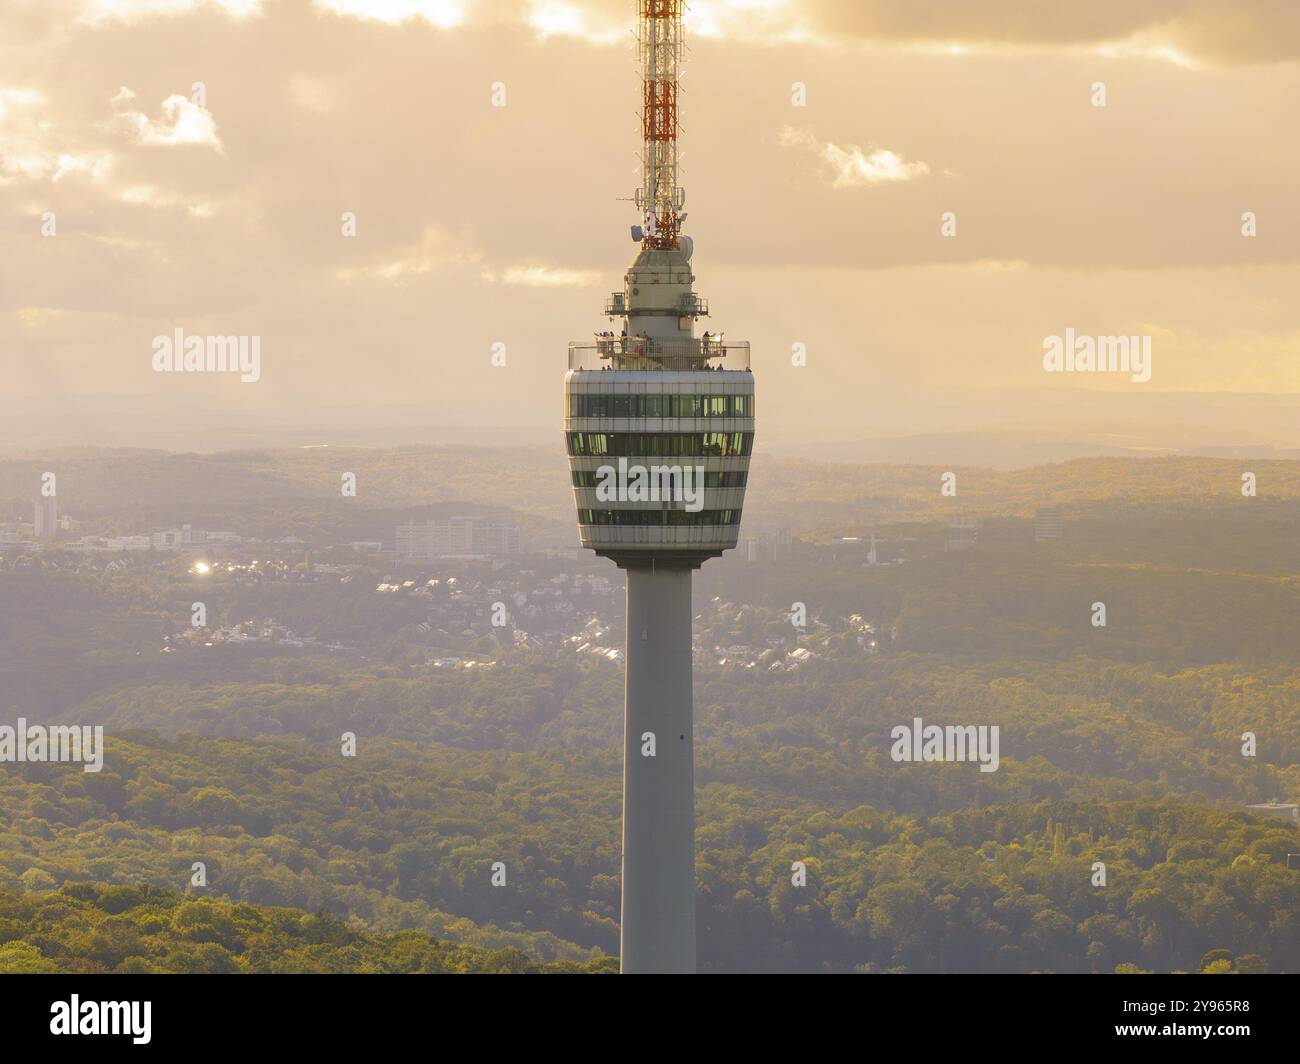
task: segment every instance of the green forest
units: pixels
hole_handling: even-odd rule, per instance
[[[698,955],[702,971],[861,972],[1297,972],[1300,961],[1299,827],[1246,807],[1300,801],[1300,470],[1278,462],[1260,499],[1233,498],[1233,462],[1163,460],[1094,462],[974,477],[983,514],[977,548],[946,553],[941,499],[919,494],[931,471],[908,467],[822,469],[782,556],[713,561],[695,578]],[[123,568],[84,567],[59,552],[0,570],[0,720],[102,723],[108,739],[103,772],[56,764],[0,765],[0,971],[609,971],[618,948],[622,665],[577,652],[575,640],[517,639],[477,621],[426,621],[450,599],[447,565],[354,558],[347,576],[295,581],[331,550],[315,521],[337,503],[297,493],[323,460],[314,452],[244,464],[225,455],[201,459],[220,496],[246,492],[257,510],[225,510],[223,527],[307,535],[291,552],[257,544],[259,566],[197,579],[186,555],[134,560]],[[998,725],[1001,767],[892,762],[890,730],[919,716],[932,723]],[[212,644],[178,638],[199,595],[211,605],[210,627],[269,617],[324,644]],[[518,578],[547,589],[566,570],[620,580],[612,565],[539,556],[455,570],[463,587]],[[132,482],[117,482],[112,460],[79,453],[103,524],[130,527]],[[1061,542],[1034,543],[1031,505],[1050,483],[1068,530]],[[606,643],[623,640],[614,601],[584,590],[568,596],[574,625],[603,610]],[[155,455],[140,506],[165,508],[171,466],[190,471],[197,457]],[[874,567],[824,537],[878,532],[898,560]],[[370,455],[374,473],[402,480],[407,454]],[[296,518],[274,527],[276,490],[304,500]],[[447,653],[491,668],[432,667]],[[807,605],[807,629],[791,629],[791,604]],[[452,489],[417,478],[408,495]],[[1105,628],[1090,623],[1096,601],[1107,605]],[[342,756],[343,733],[357,736],[356,757]],[[426,595],[376,592],[405,582]]]
[[[368,933],[332,915],[188,896],[150,886],[106,886],[71,882],[55,893],[24,893],[0,888],[0,974],[76,973],[171,974],[308,974],[327,973],[410,974],[596,974],[617,972],[612,957],[583,964],[561,962],[542,964],[518,949],[487,950],[435,940],[417,930],[383,934]]]

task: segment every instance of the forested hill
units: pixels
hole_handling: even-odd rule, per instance
[[[0,766],[0,889],[27,895],[0,923],[0,967],[43,965],[366,966],[377,951],[426,963],[602,965],[618,947],[624,597],[620,574],[608,561],[536,549],[546,526],[576,540],[562,455],[425,447],[391,451],[269,452],[206,456],[84,451],[0,460],[0,503],[28,518],[38,469],[59,470],[59,510],[85,522],[52,542],[8,547],[0,574],[0,723],[103,725],[103,769],[27,762]],[[1006,473],[956,467],[957,497],[941,497],[939,468],[755,463],[744,524],[752,546],[706,565],[694,580],[698,959],[702,971],[1300,971],[1300,828],[1289,815],[1300,785],[1300,463],[1155,459],[1085,461]],[[431,511],[490,514],[489,498],[513,506],[535,549],[514,557],[409,559],[352,548],[349,538],[391,541],[395,521]],[[999,767],[895,759],[893,732],[920,717],[928,724],[997,729]],[[174,528],[181,522],[271,539],[114,555],[68,549],[77,532]],[[1061,507],[1062,538],[1035,537],[1035,508]],[[358,497],[339,498],[339,469],[358,473]],[[954,543],[951,523],[971,518],[978,540]],[[130,909],[154,932],[117,928]],[[206,885],[187,889],[195,861],[206,866]],[[147,884],[196,896],[133,895]],[[1258,496],[1241,494],[1242,472],[1257,474]]]
[[[1298,848],[1295,825],[1191,797],[1171,798],[1181,767],[1148,782],[1062,775],[1042,756],[984,775],[968,765],[896,766],[845,741],[837,748],[801,738],[794,720],[701,760],[697,802],[700,963],[712,971],[1030,971],[1199,970],[1211,954],[1237,971],[1300,971],[1300,873],[1286,865]],[[354,761],[296,739],[231,741],[189,734],[170,740],[117,738],[112,767],[95,774],[60,765],[31,766],[0,793],[9,824],[0,831],[0,888],[29,895],[0,927],[0,942],[23,940],[51,958],[96,956],[86,938],[69,945],[35,919],[47,903],[55,916],[81,890],[105,913],[176,896],[151,892],[140,883],[185,885],[196,859],[205,863],[207,884],[192,914],[162,919],[181,943],[218,943],[188,963],[258,963],[258,922],[236,931],[265,905],[295,907],[269,924],[283,933],[277,964],[308,958],[304,913],[331,912],[367,931],[349,942],[363,958],[371,943],[405,943],[405,928],[476,947],[469,956],[529,956],[583,967],[618,949],[618,750],[514,753],[368,740]],[[1091,772],[1149,773],[1158,766],[1125,764],[1143,743],[1109,751],[1110,725],[1066,728],[1062,749],[1086,742],[1093,748]],[[68,925],[89,932],[103,917],[87,910]],[[794,861],[807,865],[808,887],[791,886]],[[497,861],[509,871],[503,886],[491,883]],[[169,956],[165,937],[145,957]],[[1106,885],[1096,886],[1097,862],[1105,864]],[[87,877],[122,887],[85,887]],[[0,951],[0,970],[19,963]]]
[[[147,450],[82,448],[0,455],[0,520],[30,520],[42,473],[56,472],[61,511],[82,519],[84,532],[118,534],[188,521],[197,527],[227,529],[248,537],[296,536],[312,544],[392,536],[394,523],[409,517],[467,511],[510,516],[524,523],[535,543],[574,544],[572,498],[560,432],[553,448],[420,446],[380,449],[350,447],[181,454]],[[1147,459],[1091,458],[1014,470],[967,467],[959,452],[944,466],[831,463],[768,457],[759,450],[753,461],[744,518],[748,530],[777,527],[808,533],[886,522],[944,520],[954,515],[1032,518],[1036,506],[1061,506],[1068,520],[1202,510],[1207,515],[1228,514],[1243,504],[1294,523],[1300,516],[1300,461],[1163,457]],[[341,473],[357,474],[356,498],[340,497]],[[1255,473],[1258,496],[1245,501],[1241,494],[1242,474]],[[940,495],[940,476],[956,472],[956,496]]]
[[[71,882],[55,893],[31,894],[0,888],[0,973],[428,973],[433,974],[616,973],[617,961],[606,958],[584,964],[569,962],[542,964],[518,949],[485,949],[442,942],[414,929],[385,934],[364,932],[333,915],[189,896],[151,886],[108,886]]]

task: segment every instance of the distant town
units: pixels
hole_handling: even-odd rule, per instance
[[[624,582],[618,570],[576,547],[528,553],[522,527],[472,515],[396,523],[391,540],[361,540],[313,546],[294,536],[257,541],[228,530],[201,529],[189,524],[114,536],[81,534],[78,520],[59,511],[54,498],[36,501],[32,524],[0,523],[0,575],[34,568],[85,573],[167,569],[190,577],[248,587],[274,584],[363,586],[413,618],[409,639],[430,649],[425,662],[431,668],[492,668],[502,647],[566,648],[576,654],[621,665],[623,658]],[[875,652],[882,637],[863,616],[805,618],[715,596],[696,617],[696,654],[723,666],[779,672],[797,670],[819,657],[818,644],[829,633],[850,633],[865,653]],[[259,645],[293,650],[365,654],[355,641],[323,638],[268,614],[180,626],[163,637],[161,653]],[[821,546],[832,560],[877,567],[904,564],[907,543],[876,536],[836,536]],[[784,562],[798,543],[787,529],[742,538],[730,564],[749,565]]]

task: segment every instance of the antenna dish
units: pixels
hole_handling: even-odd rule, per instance
[[[642,227],[634,224],[631,228],[631,237],[633,241],[640,242],[644,239],[644,233]]]
[[[679,246],[684,258],[688,261],[692,258],[693,252],[693,239],[688,236],[681,236],[679,240]]]

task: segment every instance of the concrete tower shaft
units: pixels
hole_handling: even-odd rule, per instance
[[[694,973],[696,963],[693,782],[692,574],[689,569],[628,568],[627,575],[623,853],[621,883],[620,967],[624,973]],[[647,754],[649,742],[656,744],[652,757]]]

